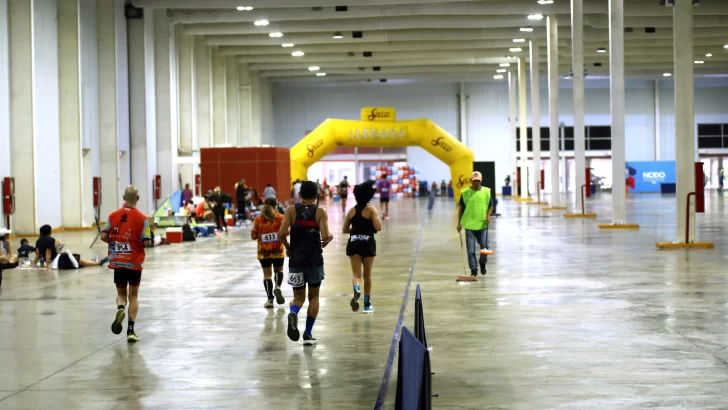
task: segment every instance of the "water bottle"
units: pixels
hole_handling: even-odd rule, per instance
[[[44,267],[44,258],[41,257],[40,260],[40,267]]]

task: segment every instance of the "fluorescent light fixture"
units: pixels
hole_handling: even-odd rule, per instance
[[[317,75],[316,76],[322,77],[327,75],[325,74],[327,73],[320,72],[315,74]]]
[[[516,43],[523,43],[527,40],[520,38],[518,39],[513,39],[513,42]]]
[[[534,29],[531,27],[521,27],[520,30],[522,32],[533,32]]]
[[[254,8],[250,6],[238,6],[237,9],[239,11],[252,11]]]
[[[493,78],[497,80],[503,79],[505,77],[502,75],[494,75],[494,77]]]
[[[533,15],[528,15],[528,19],[531,20],[541,20],[543,19],[543,15],[541,14],[531,14]]]
[[[290,54],[295,57],[299,57],[304,56],[305,53],[302,51],[295,51]]]
[[[283,33],[279,32],[272,32],[274,33],[269,33],[269,37],[274,38],[278,38],[283,37]]]
[[[337,31],[337,32],[334,33],[333,38],[334,39],[343,39],[343,35],[342,33]]]
[[[517,47],[513,48],[510,48],[509,51],[512,52],[521,52],[522,50],[521,48]]]
[[[597,53],[605,53],[607,52],[605,48],[598,48],[597,51]]]
[[[708,57],[712,57],[714,55],[712,53],[708,53],[704,56]]]
[[[541,5],[549,5],[554,3],[554,1],[552,0],[538,0],[537,3]]]
[[[255,27],[256,26],[265,26],[269,25],[269,21],[267,20],[258,20],[254,22]]]
[[[320,67],[318,66],[312,66],[308,67],[308,70],[311,71],[319,71],[320,69]]]
[[[696,64],[704,64],[704,61],[700,60],[697,60],[693,62]]]
[[[294,47],[295,44],[293,43],[284,43],[283,42],[282,47],[287,48]]]
[[[508,71],[505,69],[499,69],[495,71],[498,73],[504,73]]]
[[[728,49],[728,44],[727,44],[723,46],[723,48]]]
[[[668,72],[662,74],[664,75],[662,76],[666,77],[670,77],[673,75],[670,73],[666,73]]]
[[[500,63],[499,66],[502,67],[510,67],[510,63]]]

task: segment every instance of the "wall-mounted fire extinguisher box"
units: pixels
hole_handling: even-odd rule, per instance
[[[154,198],[157,200],[161,199],[161,175],[155,175],[154,184]]]
[[[93,205],[96,209],[97,208],[102,204],[102,198],[101,194],[102,186],[102,182],[100,177],[93,177]]]
[[[695,162],[695,193],[696,191],[695,200],[695,212],[700,213],[705,213],[704,180],[704,171],[702,162]]]
[[[10,228],[10,215],[14,213],[15,209],[15,198],[14,200],[15,189],[14,178],[10,177],[4,177],[2,184],[3,210],[6,217],[6,228]]]
[[[200,174],[196,174],[195,177],[195,196],[200,196],[201,188],[201,176]]]

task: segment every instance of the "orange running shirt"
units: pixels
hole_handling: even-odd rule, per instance
[[[145,253],[143,243],[144,239],[151,239],[151,230],[146,216],[136,209],[132,208],[123,207],[112,213],[109,217],[103,231],[109,234],[108,251],[110,269],[125,269],[141,271],[143,268],[143,263],[145,259]]]
[[[283,244],[279,241],[278,232],[281,226],[283,219],[283,215],[276,213],[274,221],[268,220],[259,215],[255,219],[253,228],[251,231],[251,237],[255,239],[254,235],[257,233],[258,248],[258,259],[277,259],[285,257],[285,250]]]

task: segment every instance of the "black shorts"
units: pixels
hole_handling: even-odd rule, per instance
[[[114,282],[118,288],[126,288],[128,284],[128,286],[135,287],[139,287],[141,281],[142,271],[132,270],[127,269],[123,268],[118,268],[114,270]]]
[[[362,239],[355,239],[356,235],[352,235],[349,239],[347,244],[346,253],[349,257],[357,255],[361,256],[363,258],[372,257],[376,256],[376,242],[373,236],[368,236],[366,240]]]
[[[346,200],[348,196],[349,195],[339,195],[342,200]]]
[[[78,269],[84,267],[79,264],[78,268],[74,266],[68,254],[64,252],[59,256],[58,263],[58,270],[71,270]],[[80,254],[72,254],[78,264],[80,260]]]
[[[388,203],[390,202],[390,198],[380,198],[380,202],[383,203]]]
[[[282,268],[284,264],[284,258],[267,258],[258,260],[263,268],[270,268],[271,266],[275,268]]]

